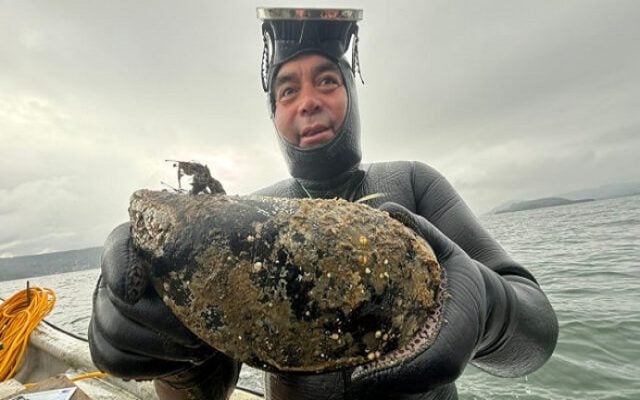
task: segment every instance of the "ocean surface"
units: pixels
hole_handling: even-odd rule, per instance
[[[460,399],[576,399],[640,399],[640,195],[578,204],[481,217],[485,226],[513,257],[531,270],[547,294],[557,313],[560,325],[560,336],[556,352],[544,367],[528,376],[514,379],[495,378],[469,365],[458,384]],[[49,286],[58,293],[58,304],[47,320],[85,338],[91,308],[91,295],[99,270],[78,272],[31,278],[31,285]],[[258,371],[244,368],[240,384],[262,391],[262,374]],[[0,296],[6,298],[26,285],[24,280],[0,282]]]

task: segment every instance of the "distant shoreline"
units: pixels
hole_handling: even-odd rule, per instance
[[[496,211],[493,213],[498,214],[522,211],[566,205],[595,201],[593,198],[573,200],[559,197],[548,197],[533,200],[517,202],[504,209]]]
[[[38,255],[33,255],[5,258],[0,258],[0,281],[5,281],[70,272],[81,271],[100,267],[100,258],[102,251],[102,247],[94,247],[84,249],[50,253]]]
[[[497,214],[541,208],[560,206],[586,202],[603,200],[640,195],[640,181],[635,182],[629,182],[608,184],[597,187],[583,189],[560,193],[534,200],[528,200],[510,201],[493,208],[486,214]]]

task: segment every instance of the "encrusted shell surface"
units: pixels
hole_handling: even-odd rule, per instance
[[[282,371],[321,372],[363,364],[412,346],[413,341],[427,347],[439,330],[442,280],[441,270],[428,244],[412,231],[383,212],[364,205],[337,200],[284,199],[266,197],[197,195],[193,196],[143,190],[132,195],[130,211],[134,244],[151,260],[152,281],[165,302],[184,324],[208,344],[236,359],[259,368]]]

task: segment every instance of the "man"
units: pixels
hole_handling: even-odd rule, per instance
[[[493,374],[501,376],[521,376],[538,368],[551,356],[557,339],[558,329],[556,317],[547,299],[530,273],[510,258],[482,227],[455,191],[439,173],[424,164],[411,162],[360,164],[359,120],[354,81],[355,71],[343,56],[357,30],[358,13],[351,10],[324,13],[319,10],[276,10],[262,10],[265,50],[262,75],[279,141],[292,177],[262,190],[257,194],[283,197],[344,198],[352,201],[370,194],[382,194],[369,201],[370,205],[383,209],[412,228],[432,245],[446,276],[445,322],[430,348],[405,355],[391,367],[376,364],[319,375],[266,374],[266,398],[274,399],[456,399],[455,381],[469,362]],[[154,379],[160,399],[224,399],[230,394],[237,380],[240,364],[205,345],[182,326],[149,287],[139,296],[130,290],[140,280],[131,274],[138,261],[126,224],[116,228],[106,241],[102,262],[102,276],[94,296],[94,311],[89,332],[92,357],[100,368],[126,378]],[[356,46],[352,63],[358,65]]]

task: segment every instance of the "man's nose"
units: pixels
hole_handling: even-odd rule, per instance
[[[312,87],[303,88],[301,95],[300,112],[303,115],[311,115],[317,113],[321,108],[321,103],[316,90]]]

